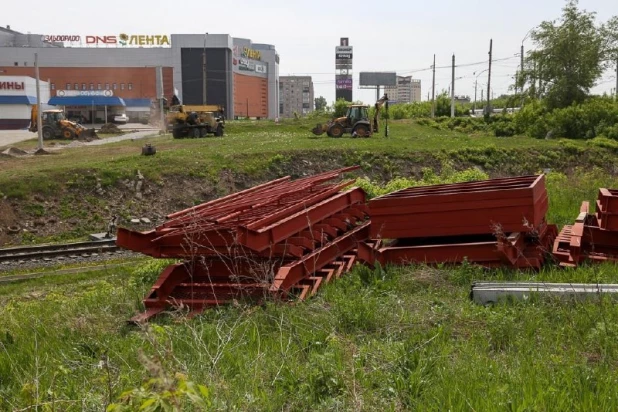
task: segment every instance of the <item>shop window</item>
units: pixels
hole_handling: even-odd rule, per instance
[[[109,83],[105,83],[105,90],[110,90],[110,85]]]
[[[101,83],[98,83],[97,86],[97,90],[102,90],[102,86]]]
[[[89,85],[89,89],[92,90],[94,90],[94,83],[90,83]]]
[[[125,89],[125,84],[123,83],[120,84],[120,89],[123,90]]]
[[[132,83],[128,83],[128,90],[132,90],[133,88],[133,87]]]
[[[117,90],[117,85],[118,84],[114,83],[112,85],[113,90]]]
[[[68,83],[66,85],[66,90],[71,90],[71,85],[72,84]]]

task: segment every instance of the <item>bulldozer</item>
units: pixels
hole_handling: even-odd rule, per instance
[[[45,110],[41,112],[42,128],[42,136],[44,140],[55,139],[53,138],[76,139],[98,137],[94,129],[88,129],[78,123],[67,120],[62,110],[55,109],[53,110]],[[31,122],[28,131],[38,133],[38,127],[37,118],[38,110],[37,105],[33,105],[31,111]]]
[[[374,104],[375,111],[373,120],[370,123],[368,110],[370,106],[354,104],[348,106],[346,115],[342,117],[334,119],[326,124],[318,124],[311,131],[316,135],[321,135],[325,133],[330,137],[338,138],[343,136],[346,132],[354,137],[370,137],[373,133],[377,133],[379,130],[378,120],[381,109],[388,100],[387,93]]]
[[[196,138],[205,137],[211,134],[218,137],[223,136],[225,124],[224,109],[221,105],[172,105],[166,115],[166,120],[174,138]]]

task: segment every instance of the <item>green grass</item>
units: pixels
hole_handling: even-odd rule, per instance
[[[493,174],[510,174],[537,171],[546,167],[565,170],[575,163],[610,167],[616,164],[616,149],[578,141],[542,140],[523,137],[497,138],[490,136],[471,136],[451,131],[438,130],[409,121],[390,122],[390,138],[384,138],[382,134],[365,139],[316,137],[310,131],[313,124],[306,121],[290,121],[277,125],[269,121],[253,122],[229,122],[225,138],[184,139],[176,140],[167,135],[134,141],[126,141],[95,147],[81,147],[62,150],[54,155],[19,159],[0,158],[0,186],[2,194],[12,198],[23,198],[32,193],[51,194],[66,186],[91,185],[96,177],[100,178],[103,186],[115,185],[120,179],[131,177],[139,170],[149,179],[155,181],[180,172],[186,175],[217,180],[222,170],[231,170],[235,173],[257,176],[291,173],[296,176],[302,172],[301,161],[320,162],[335,166],[358,164],[363,166],[364,173],[381,173],[387,178],[409,174],[410,167],[438,165],[446,158],[462,166],[478,166]],[[155,144],[157,151],[156,156],[141,156],[141,147],[147,143]]]
[[[359,269],[321,290],[316,298],[294,305],[268,303],[263,307],[242,306],[211,310],[192,320],[178,316],[163,318],[142,329],[127,327],[123,321],[133,315],[146,288],[143,272],[123,269],[21,284],[13,289],[10,298],[0,294],[0,407],[5,411],[52,403],[60,410],[103,410],[104,405],[117,399],[121,391],[138,386],[151,376],[153,365],[169,377],[179,372],[209,388],[213,407],[222,410],[373,410],[377,409],[396,410],[615,410],[618,406],[616,397],[618,350],[617,340],[618,307],[608,301],[579,303],[540,299],[525,303],[510,303],[487,308],[474,305],[468,298],[470,280],[497,279],[618,282],[614,265],[567,271],[548,269],[538,274],[481,271],[471,267],[440,269],[422,267]],[[143,353],[152,364],[144,365],[137,353]]]
[[[467,264],[457,268],[416,266],[375,268],[360,267],[323,289],[310,300],[292,305],[268,301],[262,306],[240,304],[206,312],[195,318],[186,318],[181,314],[160,317],[145,327],[131,328],[124,322],[142,309],[141,300],[168,261],[145,259],[132,265],[69,275],[57,275],[0,286],[0,410],[19,410],[37,405],[60,410],[103,410],[105,405],[117,401],[123,391],[142,386],[148,379],[166,376],[172,379],[177,373],[209,388],[209,399],[216,410],[262,410],[541,410],[564,411],[617,410],[615,389],[618,384],[618,306],[612,301],[569,302],[546,298],[481,307],[469,301],[470,283],[479,280],[618,283],[618,272],[614,263],[566,270],[549,265],[538,273],[509,270],[484,270]],[[551,221],[574,222],[581,200],[594,200],[599,186],[613,186],[617,179],[601,172],[575,171],[570,177],[551,172],[547,177]],[[455,173],[439,179],[459,180],[469,172]]]
[[[476,280],[515,280],[618,283],[616,265],[587,266],[565,271],[549,265],[538,273],[507,270],[484,271],[467,264],[458,268],[413,266],[370,269],[361,267],[320,291],[313,299],[293,305],[268,301],[261,306],[239,304],[187,318],[179,314],[163,317],[142,328],[130,327],[124,322],[143,309],[141,301],[167,262],[143,259],[133,265],[58,275],[0,285],[0,410],[103,410],[126,390],[140,387],[151,378],[186,376],[191,382],[207,385],[213,408],[220,410],[518,410],[574,411],[618,410],[616,390],[618,383],[618,306],[607,300],[581,303],[539,299],[480,308],[469,300],[470,284]],[[62,218],[84,218],[81,203],[100,209],[106,204],[91,193],[98,177],[105,188],[139,170],[155,183],[171,174],[218,180],[220,170],[230,170],[238,176],[265,177],[361,164],[364,188],[379,195],[384,181],[404,176],[389,183],[386,190],[394,190],[405,184],[425,184],[554,169],[546,176],[551,205],[547,220],[560,226],[574,222],[582,200],[594,201],[599,187],[618,187],[616,148],[605,141],[595,143],[463,135],[405,121],[392,123],[390,138],[350,139],[314,138],[308,122],[238,122],[229,122],[228,135],[222,139],[173,140],[169,136],[63,151],[59,154],[32,159],[0,159],[0,192],[15,199],[37,193],[57,197]],[[140,157],[140,147],[149,141],[157,146],[157,156]],[[27,215],[40,216],[42,208],[25,202]]]

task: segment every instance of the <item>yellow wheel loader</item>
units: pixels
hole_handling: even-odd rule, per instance
[[[210,134],[219,137],[223,136],[225,125],[224,108],[219,105],[177,105],[171,106],[167,114],[167,119],[168,127],[172,129],[173,138],[196,138],[205,137]]]
[[[56,138],[75,139],[98,137],[94,129],[88,129],[78,123],[67,120],[62,110],[46,110],[41,112],[42,124],[42,131],[43,139],[47,140]],[[38,132],[37,115],[37,105],[33,105],[31,111],[31,123],[28,130],[31,132]]]
[[[343,136],[346,132],[354,137],[370,137],[373,133],[377,133],[379,129],[378,121],[379,113],[383,105],[388,102],[388,98],[386,94],[374,104],[375,114],[372,122],[370,122],[368,112],[369,106],[365,105],[349,105],[345,116],[335,119],[325,124],[318,124],[311,131],[316,135],[321,135],[325,133],[330,137],[338,138]]]

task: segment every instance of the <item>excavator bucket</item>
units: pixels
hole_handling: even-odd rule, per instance
[[[312,130],[313,134],[318,135],[318,136],[323,134],[324,132],[325,134],[325,128],[323,125],[319,124],[317,124]]]

